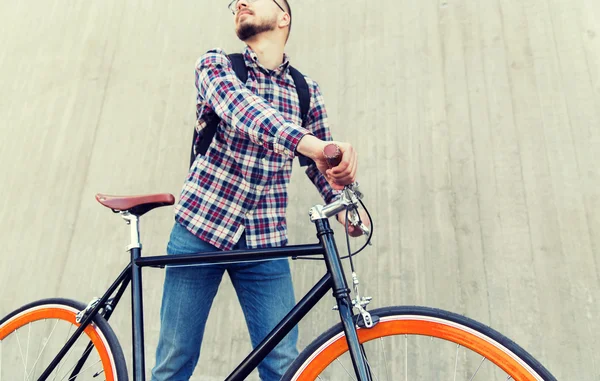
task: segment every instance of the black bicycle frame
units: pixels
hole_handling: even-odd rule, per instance
[[[267,336],[240,364],[227,378],[226,381],[244,380],[269,353],[317,303],[331,289],[336,300],[340,317],[346,337],[355,372],[359,381],[372,381],[362,353],[353,316],[349,289],[347,285],[342,266],[331,228],[327,219],[315,221],[320,244],[291,246],[274,248],[211,252],[188,255],[141,257],[141,248],[131,248],[131,262],[115,281],[93,309],[83,319],[80,326],[39,379],[45,380],[101,308],[106,306],[104,316],[107,321],[119,300],[125,287],[131,280],[132,294],[133,381],[145,381],[144,339],[143,320],[142,283],[141,268],[146,267],[201,265],[220,263],[249,262],[256,261],[322,255],[327,267],[327,272]],[[115,298],[108,305],[109,297],[117,291]]]

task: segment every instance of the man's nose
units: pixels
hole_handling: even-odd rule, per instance
[[[238,11],[239,11],[243,8],[244,8],[248,7],[248,1],[246,0],[240,0],[237,2],[236,9]]]

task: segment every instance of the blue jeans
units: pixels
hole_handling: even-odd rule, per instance
[[[191,376],[198,361],[205,326],[214,297],[217,291],[224,272],[227,271],[238,296],[249,330],[252,346],[256,347],[262,340],[294,306],[295,301],[288,259],[279,260],[253,263],[220,264],[188,267],[167,267],[160,315],[161,325],[158,345],[156,353],[156,364],[152,371],[152,381],[187,381]],[[286,369],[298,354],[296,346],[298,333],[296,326],[258,366],[260,378],[264,381],[280,380]],[[196,237],[177,222],[172,230],[166,253],[172,255],[214,251],[218,249]],[[234,249],[245,249],[247,244],[243,235]]]

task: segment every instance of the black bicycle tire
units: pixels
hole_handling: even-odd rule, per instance
[[[555,377],[536,359],[516,343],[502,334],[490,327],[467,317],[447,311],[428,307],[414,306],[393,306],[376,309],[369,311],[373,316],[385,317],[403,315],[412,315],[436,318],[463,325],[476,331],[499,343],[511,351],[528,365],[546,381],[557,381]],[[295,374],[318,349],[325,343],[343,331],[342,323],[339,323],[322,334],[309,344],[291,364],[281,380],[284,381],[290,381]],[[354,319],[359,319],[356,315]]]
[[[93,319],[93,322],[105,338],[113,358],[118,381],[128,381],[128,376],[125,357],[117,338],[113,330],[105,319],[102,316],[98,315]],[[27,304],[13,311],[0,320],[0,327],[7,321],[13,317],[29,309],[36,308],[43,305],[62,305],[79,310],[85,309],[86,305],[80,302],[74,300],[62,298],[49,298],[35,301]]]

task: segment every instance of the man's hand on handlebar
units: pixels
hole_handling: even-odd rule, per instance
[[[336,190],[342,190],[344,186],[352,183],[356,180],[357,162],[357,155],[355,150],[349,143],[339,142],[329,142],[321,140],[312,135],[306,135],[300,141],[297,148],[298,152],[312,159],[316,164],[320,172],[324,174],[331,186]],[[326,146],[334,144],[339,148],[339,155],[337,158],[327,157],[324,151]],[[329,156],[336,156],[330,153]]]

